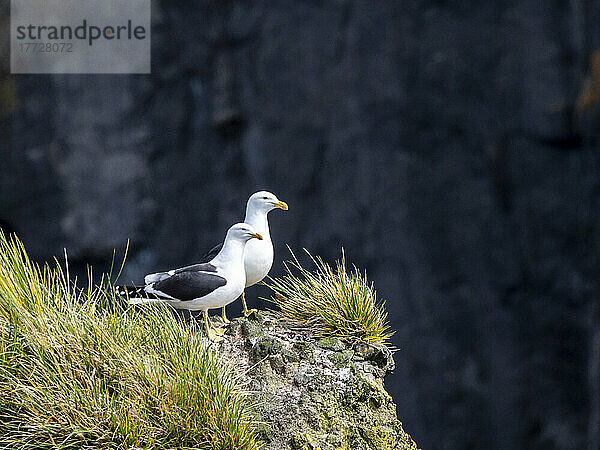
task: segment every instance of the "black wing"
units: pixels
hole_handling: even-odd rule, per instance
[[[217,272],[216,267],[210,264],[206,263],[198,263],[200,264],[196,264],[188,266],[183,267],[175,270],[175,274],[186,272],[200,271],[207,272]]]
[[[199,271],[177,269],[181,271],[168,278],[153,284],[153,289],[181,301],[188,301],[205,296],[227,283],[226,279],[216,274]]]
[[[223,246],[223,243],[221,243],[216,246],[212,248],[209,252],[202,257],[201,262],[206,263],[210,261],[215,257],[216,257],[221,250]]]

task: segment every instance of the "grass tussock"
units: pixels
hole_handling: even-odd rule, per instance
[[[309,327],[315,330],[319,336],[335,336],[351,342],[362,341],[378,344],[387,344],[392,335],[385,310],[383,301],[378,301],[373,284],[368,281],[366,272],[361,272],[355,267],[349,272],[346,267],[345,255],[332,267],[319,257],[314,257],[306,250],[317,269],[313,272],[303,268],[293,253],[293,260],[285,263],[286,274],[278,279],[270,279],[268,285],[275,293],[271,301],[279,307],[281,315],[287,319]]]
[[[30,261],[21,243],[16,238],[8,238],[0,232],[0,393],[0,448],[22,449],[143,448],[257,449],[249,411],[248,398],[241,392],[236,377],[192,327],[181,323],[164,307],[156,305],[134,311],[112,294],[108,282],[102,287],[80,291],[75,289],[60,265],[40,267]]]

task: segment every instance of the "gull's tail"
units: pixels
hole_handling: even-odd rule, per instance
[[[138,304],[158,303],[162,301],[154,294],[146,292],[144,287],[132,286],[122,286],[115,286],[115,294],[127,298],[129,303],[133,305]]]

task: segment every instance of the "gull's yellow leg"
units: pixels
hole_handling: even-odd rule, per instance
[[[212,326],[209,321],[208,314],[207,310],[203,311],[204,322],[208,338],[210,340],[214,342],[218,342],[223,340],[223,338],[219,335],[223,334],[224,330],[219,334],[217,330],[215,330]]]
[[[244,316],[248,316],[254,312],[258,311],[255,309],[248,310],[247,305],[245,299],[245,292],[246,291],[242,292],[241,297],[243,308],[243,312]]]
[[[229,324],[230,322],[227,317],[226,314],[226,308],[224,305],[222,308],[222,319],[225,324]]]

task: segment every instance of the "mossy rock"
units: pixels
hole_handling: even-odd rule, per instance
[[[285,373],[286,369],[286,365],[282,355],[278,353],[269,357],[269,361],[272,369],[276,372],[281,374]]]
[[[284,348],[282,351],[283,358],[286,363],[291,362],[299,362],[300,358],[298,354],[294,351],[290,350]]]
[[[269,425],[265,423],[259,423],[254,426],[254,429],[260,440],[266,443],[270,443],[272,440],[272,434]]]
[[[258,311],[256,310],[254,310],[250,312],[247,317],[248,320],[260,323],[263,323],[264,319],[263,315]]]
[[[313,368],[309,367],[309,368],[302,369],[297,372],[295,376],[295,381],[296,385],[301,386],[308,386],[314,378],[316,374]]]
[[[355,353],[351,350],[346,350],[339,352],[334,352],[327,357],[334,363],[334,365],[338,368],[348,367]]]
[[[297,353],[302,360],[306,360],[310,362],[314,361],[314,345],[310,343],[301,341],[293,343],[293,348]]]
[[[378,346],[362,342],[354,344],[353,348],[356,359],[360,359],[372,362],[380,368],[384,368],[389,370],[393,370],[394,364],[391,351],[385,346]]]
[[[244,337],[248,338],[252,338],[264,335],[262,326],[259,323],[254,321],[244,320],[241,324],[241,332]]]
[[[376,426],[378,425],[370,427],[364,427],[360,429],[360,432],[369,443],[373,449],[379,450],[379,449],[383,450],[392,449],[395,443],[397,433],[396,430],[386,426]]]
[[[254,361],[260,361],[268,356],[277,354],[281,352],[283,347],[281,343],[277,339],[270,337],[265,337],[258,341],[254,346],[252,350],[252,357]]]
[[[346,349],[346,347],[342,341],[338,338],[334,337],[326,337],[321,339],[317,343],[317,345],[322,348],[335,351],[341,351]]]
[[[290,443],[290,448],[293,450],[309,450],[309,446],[310,438],[305,435],[299,434],[295,434],[290,440],[289,445]]]
[[[240,329],[241,323],[241,319],[236,318],[226,325],[225,330],[225,334],[231,336],[235,336],[237,333],[238,329]]]
[[[405,433],[396,414],[396,406],[383,387],[383,377],[387,371],[378,365],[387,365],[385,351],[380,351],[373,346],[367,345],[361,355],[355,356],[355,351],[334,336],[315,340],[308,338],[306,334],[289,327],[284,321],[272,320],[266,313],[263,325],[242,318],[239,327],[248,330],[231,336],[237,344],[232,349],[237,362],[246,357],[242,370],[249,376],[258,420],[263,424],[255,428],[266,450],[385,450],[389,449],[412,450],[417,448],[409,435]]]

